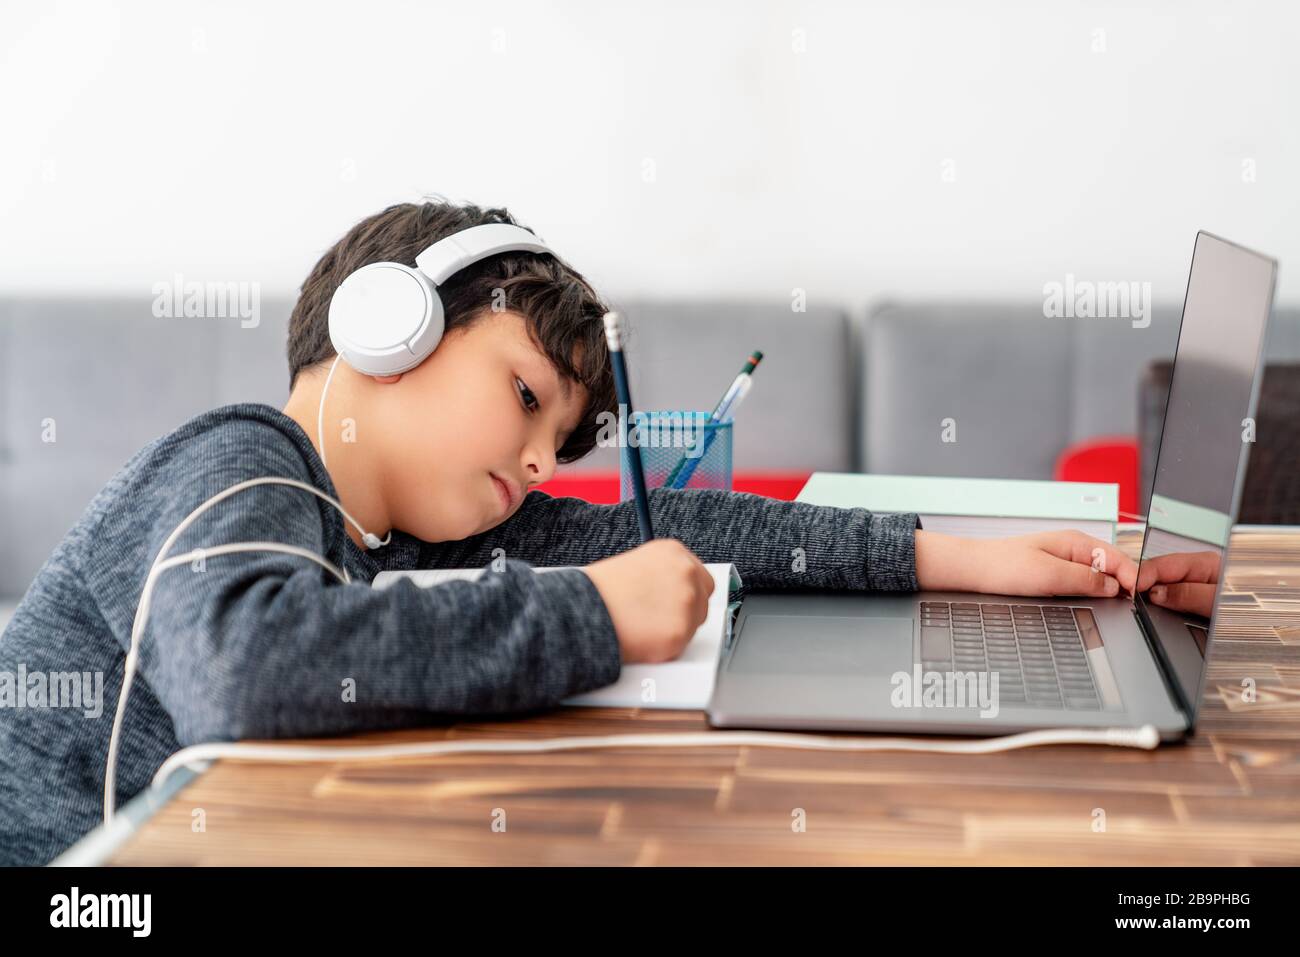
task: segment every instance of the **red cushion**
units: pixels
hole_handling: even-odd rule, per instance
[[[1090,439],[1070,446],[1061,452],[1055,464],[1054,479],[1062,481],[1117,483],[1119,487],[1119,509],[1131,518],[1138,506],[1138,442],[1134,436],[1104,436]]]
[[[575,472],[556,477],[536,488],[554,497],[576,497],[592,503],[615,503],[619,501],[619,477],[617,472]],[[733,491],[747,492],[783,500],[793,500],[807,482],[811,472],[738,472],[733,475]]]

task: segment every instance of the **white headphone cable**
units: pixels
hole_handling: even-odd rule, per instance
[[[245,742],[214,742],[189,746],[171,755],[154,774],[153,788],[161,788],[173,772],[183,767],[220,758],[275,763],[330,762],[417,757],[467,753],[535,753],[611,747],[671,747],[760,746],[817,750],[919,752],[959,754],[985,754],[1037,746],[1064,744],[1095,744],[1151,750],[1159,746],[1159,731],[1150,724],[1135,728],[1069,728],[1037,730],[991,738],[968,740],[909,738],[866,738],[763,731],[736,731],[637,733],[593,736],[414,743],[410,744],[335,747],[265,744]]]
[[[329,369],[322,391],[318,407],[318,445],[322,465],[326,465],[326,453],[323,435],[323,418],[326,396],[337,366],[341,358],[341,354],[337,354]]]
[[[322,466],[326,466],[326,455],[323,426],[323,414],[325,406],[326,396],[336,368],[342,356],[337,354],[335,359],[331,364],[323,387],[318,407],[318,445]],[[353,524],[363,533],[367,547],[372,549],[388,545],[391,541],[391,528],[382,541],[364,532],[354,520]],[[340,504],[339,510],[351,520]]]
[[[105,824],[111,820],[115,807],[115,768],[126,704],[138,661],[138,647],[148,616],[153,587],[162,571],[206,557],[246,551],[272,551],[301,556],[319,564],[346,585],[352,580],[346,571],[306,548],[275,542],[243,542],[195,549],[186,554],[169,558],[165,557],[178,538],[204,512],[226,498],[246,489],[267,484],[281,484],[305,490],[330,503],[360,532],[368,547],[378,547],[379,539],[366,530],[331,496],[302,481],[284,477],[260,477],[235,484],[211,497],[191,512],[169,535],[163,544],[146,578],[135,614],[124,670],[123,682],[111,732],[105,772],[104,805]]]

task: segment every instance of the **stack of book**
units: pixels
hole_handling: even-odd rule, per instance
[[[1066,528],[1076,529],[1113,545],[1118,517],[1118,484],[1024,480],[815,472],[795,501],[842,507],[862,507],[878,513],[917,513],[925,530],[974,538],[998,538]]]

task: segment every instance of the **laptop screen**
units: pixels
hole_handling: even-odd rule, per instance
[[[1163,601],[1157,601],[1152,588],[1137,595],[1136,604],[1194,723],[1199,705],[1230,530],[1236,517],[1254,427],[1253,420],[1266,326],[1275,284],[1276,262],[1203,232],[1196,240],[1156,465],[1139,568],[1155,562],[1165,591]]]

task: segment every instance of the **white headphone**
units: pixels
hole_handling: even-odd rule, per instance
[[[375,376],[393,375],[413,369],[433,352],[445,329],[443,304],[436,289],[458,271],[497,253],[515,251],[556,254],[530,231],[512,224],[484,224],[461,230],[434,243],[416,257],[416,268],[393,262],[370,263],[351,273],[336,289],[329,308],[329,336],[337,355],[360,373]]]

